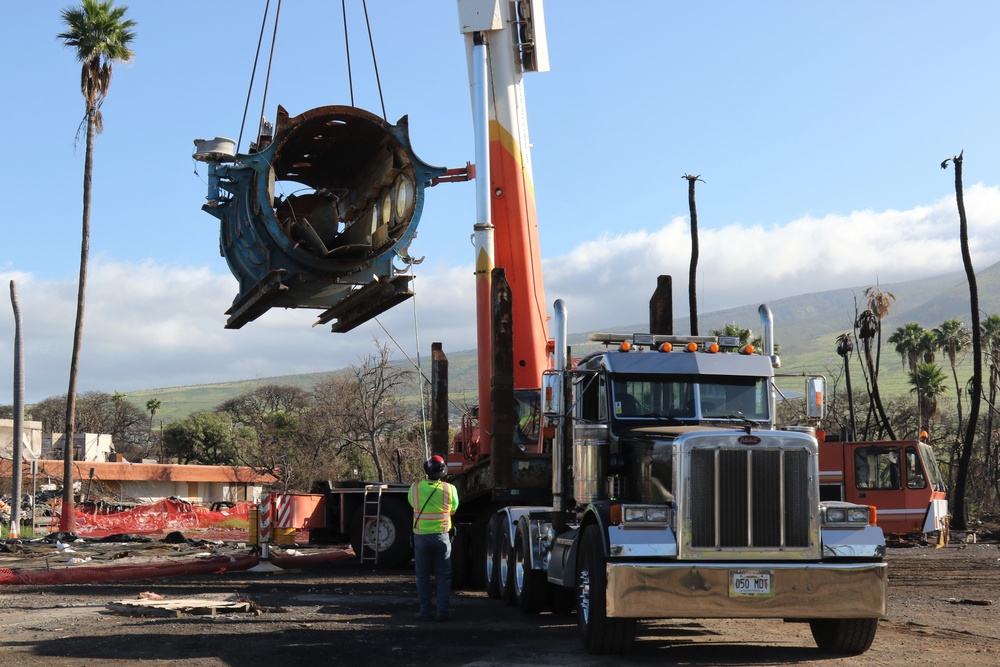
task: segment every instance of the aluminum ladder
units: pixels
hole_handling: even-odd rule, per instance
[[[385,484],[367,484],[364,489],[362,512],[360,551],[360,563],[370,562],[377,566],[379,550],[378,546],[381,518],[381,505],[382,493],[389,486]],[[371,533],[371,541],[368,540],[368,523],[370,519],[374,521]]]

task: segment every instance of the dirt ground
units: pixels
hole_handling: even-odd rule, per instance
[[[806,664],[876,666],[953,664],[972,667],[1000,665],[1000,546],[980,543],[935,549],[927,546],[889,549],[889,617],[881,622],[873,647],[862,656],[844,658],[822,653],[815,647],[807,625],[755,620],[694,620],[645,622],[631,655],[618,657],[590,656],[580,648],[574,615],[526,615],[478,592],[459,591],[454,594],[454,623],[417,622],[412,569],[374,572],[352,560],[275,573],[244,572],[127,582],[38,586],[9,585],[0,587],[0,665],[34,666],[170,664],[191,667],[262,665],[424,665],[433,663],[482,667],[494,665],[766,665],[773,666]],[[148,617],[110,611],[109,602],[138,598],[142,592],[153,592],[168,598],[230,599],[236,596],[253,601],[256,611],[212,616]]]

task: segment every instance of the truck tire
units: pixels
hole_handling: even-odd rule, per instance
[[[377,522],[374,517],[369,517],[362,526],[363,515],[361,506],[354,512],[350,526],[351,545],[359,559],[362,555],[362,537],[364,540],[366,558],[372,555],[372,547],[378,547],[377,567],[387,569],[399,568],[407,564],[413,557],[411,541],[412,527],[412,513],[402,501],[391,497],[383,498],[381,508],[381,515]]]
[[[500,588],[500,598],[509,606],[517,606],[518,602],[515,591],[515,567],[513,546],[507,520],[502,516],[499,544],[499,574],[498,581]]]
[[[503,519],[500,514],[493,514],[490,519],[487,526],[485,545],[484,571],[485,583],[485,591],[490,599],[500,599],[499,568],[500,535]]]
[[[518,523],[513,550],[513,586],[517,605],[523,613],[536,614],[542,611],[545,605],[547,580],[544,571],[532,569],[530,560],[530,540],[529,525],[526,518],[522,518]]]
[[[634,641],[638,619],[626,618],[611,618],[607,616],[606,605],[607,582],[606,561],[599,526],[592,525],[585,528],[581,539],[576,592],[577,620],[585,650],[593,654],[619,654],[629,651]]]
[[[851,618],[847,619],[815,619],[810,621],[810,628],[814,639],[819,649],[826,652],[844,655],[858,655],[868,650],[873,642],[877,629],[878,619],[870,618]]]

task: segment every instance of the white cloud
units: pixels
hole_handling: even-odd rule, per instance
[[[962,269],[958,217],[953,197],[905,211],[860,211],[845,215],[802,218],[765,227],[731,225],[721,229],[699,229],[698,300],[700,313],[779,298],[846,287],[915,279]],[[690,230],[686,219],[675,218],[657,230],[639,230],[582,243],[567,255],[545,262],[547,300],[562,297],[570,307],[571,331],[581,331],[645,321],[657,274],[673,275],[675,314],[685,316],[690,253]],[[965,197],[974,265],[981,270],[1000,260],[1000,188],[977,185],[968,188]]]
[[[388,342],[389,336],[374,322],[346,334],[331,334],[327,325],[311,327],[317,311],[273,311],[235,331],[224,329],[226,311],[236,293],[235,279],[203,267],[165,265],[150,261],[133,263],[98,257],[91,262],[79,391],[129,391],[330,370],[347,366],[372,351],[373,336]],[[807,217],[765,227],[732,226],[700,230],[699,309],[703,312],[830,289],[931,276],[962,269],[954,198],[948,198],[905,211],[861,211],[841,216]],[[658,229],[638,230],[581,242],[569,254],[544,261],[547,308],[558,297],[568,303],[571,332],[646,321],[648,301],[658,274],[673,274],[675,310],[679,318],[685,315],[690,234],[686,219],[672,219]],[[417,268],[416,301],[404,302],[378,319],[412,359],[417,359],[413,317],[417,317],[421,360],[427,364],[431,342],[442,341],[446,352],[470,349],[475,345],[474,280],[470,254],[468,263],[430,257]],[[74,280],[41,280],[30,274],[6,269],[0,275],[6,284],[15,279],[24,321],[27,398],[29,402],[66,392],[76,294]],[[974,265],[981,270],[1000,260],[1000,188],[974,185],[966,193]],[[13,321],[9,307],[0,322],[0,377],[12,377]],[[0,388],[0,403],[11,403],[11,383]]]

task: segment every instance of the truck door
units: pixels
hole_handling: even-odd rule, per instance
[[[927,486],[927,479],[915,448],[911,446],[905,449],[897,444],[882,444],[866,443],[844,450],[851,458],[845,462],[853,473],[853,484],[847,484],[848,500],[875,506],[877,510],[878,525],[887,533],[905,534],[921,531],[928,502],[922,496]]]

